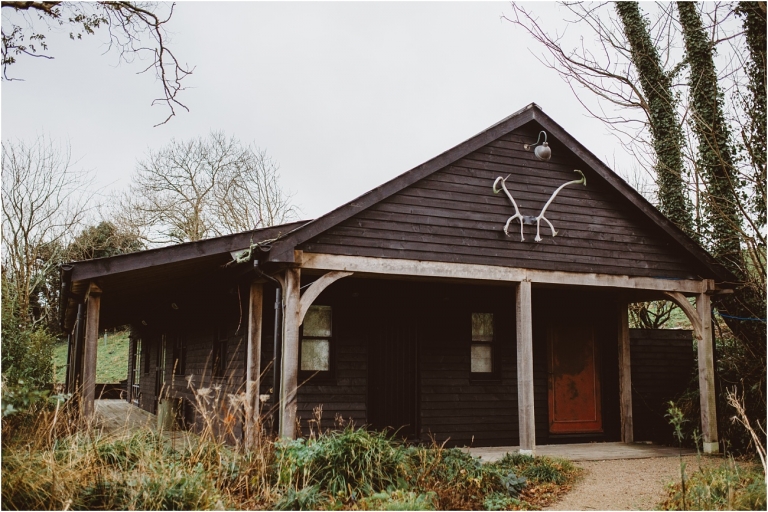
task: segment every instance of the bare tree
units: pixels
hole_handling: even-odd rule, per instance
[[[182,141],[173,140],[165,147],[157,151],[150,151],[146,158],[140,161],[130,189],[120,197],[120,216],[125,223],[140,228],[145,241],[152,244],[176,243],[195,240],[282,223],[295,216],[296,210],[291,204],[289,195],[280,187],[278,167],[265,151],[253,146],[244,146],[239,141],[220,132],[212,132],[209,136]]]
[[[62,261],[68,239],[87,214],[87,195],[83,193],[90,184],[89,176],[71,168],[69,148],[57,148],[48,138],[41,137],[31,144],[20,141],[2,143],[2,264],[3,284],[12,288],[9,297],[16,302],[21,321],[29,325],[46,320],[52,306],[46,302],[44,290],[51,274],[57,272],[58,264]]]
[[[121,62],[131,63],[149,57],[151,63],[139,73],[153,71],[162,88],[162,96],[153,101],[152,105],[159,103],[166,105],[170,111],[167,118],[159,124],[167,123],[176,113],[177,106],[189,111],[176,97],[184,89],[181,81],[194,71],[181,63],[167,45],[165,26],[171,18],[175,4],[169,4],[167,15],[158,14],[164,4],[114,1],[87,2],[35,1],[2,1],[2,79],[7,80],[19,80],[9,75],[9,68],[21,56],[52,59],[43,29],[55,26],[66,26],[71,29],[69,35],[71,39],[82,39],[83,34],[92,35],[103,28],[108,36],[108,51],[115,49]]]

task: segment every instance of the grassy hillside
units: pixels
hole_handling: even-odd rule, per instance
[[[129,340],[127,331],[107,333],[107,341],[105,346],[103,333],[99,339],[97,354],[97,370],[96,383],[116,383],[127,378]],[[67,342],[55,345],[53,360],[56,371],[56,382],[63,382],[66,374]]]

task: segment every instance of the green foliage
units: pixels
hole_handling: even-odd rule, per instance
[[[328,496],[321,493],[317,484],[297,490],[291,487],[286,490],[286,491],[274,505],[274,510],[318,510],[320,504],[328,501]]]
[[[97,225],[87,227],[72,241],[67,250],[69,261],[77,261],[108,257],[139,251],[145,248],[144,244],[139,238],[137,234],[120,229],[109,221],[102,221]]]
[[[706,186],[706,227],[710,229],[714,256],[737,276],[742,274],[744,267],[740,246],[740,214],[736,194],[741,184],[734,165],[734,151],[729,128],[723,113],[724,94],[718,84],[714,58],[714,50],[700,17],[697,4],[690,2],[676,2],[684,38],[687,62],[690,68],[689,84],[691,99],[693,126],[698,142],[698,155],[697,166]]]
[[[126,379],[129,343],[129,330],[108,333],[106,347],[103,340],[103,336],[99,338],[97,354],[96,383],[117,383]],[[56,382],[63,382],[65,378],[68,349],[67,341],[56,343],[53,348],[53,362],[56,374]]]
[[[316,439],[299,439],[292,441],[279,441],[276,446],[276,465],[280,486],[299,488],[315,485],[322,491],[346,499],[354,499],[393,487],[401,487],[408,474],[406,451],[384,433],[370,431],[348,427],[341,431],[328,433]]]
[[[17,386],[25,387],[29,389],[43,389],[46,384],[51,384],[53,377],[53,366],[52,361],[53,349],[56,339],[44,326],[37,326],[26,324],[21,318],[13,297],[8,297],[11,291],[3,281],[2,300],[2,333],[1,340],[2,376],[7,386],[13,388]]]
[[[555,459],[547,457],[533,457],[528,455],[512,454],[507,454],[499,461],[494,464],[499,467],[508,469],[512,469],[516,471],[531,482],[536,484],[551,483],[562,485],[568,482],[576,470],[575,466],[570,461],[563,459]]]
[[[174,449],[165,437],[146,430],[110,438],[99,433],[74,431],[63,417],[57,424],[67,426],[63,433],[54,429],[53,413],[49,413],[31,427],[8,433],[3,422],[2,504],[5,509],[91,509],[142,510],[237,509],[316,510],[357,509],[366,510],[525,509],[535,506],[525,501],[530,482],[523,472],[540,482],[569,482],[576,470],[568,463],[551,459],[509,456],[497,463],[482,464],[479,459],[457,449],[446,450],[438,446],[407,446],[383,433],[350,428],[324,433],[310,440],[264,442],[251,452],[229,447],[206,436],[185,441],[181,449]]]
[[[181,453],[166,449],[158,436],[146,431],[141,431],[125,439],[108,438],[77,433],[57,440],[52,446],[31,448],[30,444],[33,440],[18,436],[8,444],[4,444],[2,500],[4,510],[32,510],[69,508],[75,510],[196,510],[221,508],[227,501],[217,485],[220,481],[204,464],[184,458]]]
[[[437,500],[434,492],[421,493],[410,491],[395,490],[390,492],[377,493],[360,501],[360,508],[364,510],[386,510],[395,511],[399,510],[403,511],[410,510],[416,511],[423,510],[437,510]]]
[[[511,509],[513,507],[519,508],[521,504],[520,500],[501,493],[494,492],[485,497],[483,504],[483,508],[490,511],[507,510]]]
[[[656,171],[658,190],[659,210],[690,236],[696,235],[693,226],[692,205],[685,191],[685,170],[682,148],[684,144],[683,131],[676,112],[677,102],[672,89],[674,76],[664,72],[659,54],[650,34],[648,21],[641,13],[638,2],[614,2],[615,8],[622,22],[623,28],[631,49],[632,62],[636,68],[647,105],[646,109],[653,141],[653,147],[657,158]]]
[[[766,132],[768,101],[766,97],[766,50],[767,46],[766,29],[767,22],[765,11],[758,1],[739,1],[733,12],[742,17],[746,42],[749,49],[750,58],[746,65],[749,81],[747,85],[749,95],[746,101],[745,110],[750,118],[742,134],[742,138],[754,171],[752,183],[755,188],[754,193],[749,199],[757,221],[757,226],[766,226],[766,157],[768,136]]]
[[[765,475],[759,466],[747,463],[738,464],[731,458],[723,462],[720,466],[711,468],[701,468],[690,475],[687,479],[685,488],[679,484],[671,485],[667,488],[667,498],[659,507],[664,510],[766,510],[766,484]]]

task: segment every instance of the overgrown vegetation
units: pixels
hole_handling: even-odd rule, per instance
[[[371,432],[350,426],[295,441],[264,441],[253,451],[245,451],[241,445],[224,445],[207,426],[199,436],[190,436],[185,442],[172,444],[164,436],[145,430],[119,436],[77,427],[66,406],[38,408],[3,420],[2,508],[14,510],[55,509],[175,510],[236,508],[245,509],[305,510],[309,509],[404,510],[464,509],[481,510],[534,509],[547,504],[568,488],[578,472],[569,462],[542,457],[510,456],[488,465],[458,449],[445,449],[440,446],[408,446],[381,432]]]
[[[726,393],[730,404],[737,413],[732,420],[753,437],[756,447],[756,454],[761,464],[743,457],[738,461],[732,456],[727,455],[718,467],[702,466],[700,451],[698,458],[698,467],[690,474],[686,474],[687,464],[680,455],[680,482],[668,484],[666,498],[658,507],[663,510],[766,510],[766,470],[765,449],[762,445],[759,437],[750,424],[743,406],[743,396],[739,397],[733,392]],[[671,402],[667,416],[681,447],[686,437],[684,425],[687,421],[683,412]],[[694,429],[690,436],[697,447],[700,440],[697,430]]]

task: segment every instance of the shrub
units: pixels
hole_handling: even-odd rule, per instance
[[[681,484],[670,485],[667,489],[667,498],[659,507],[664,510],[766,510],[766,477],[760,466],[748,463],[737,464],[732,458],[715,468],[701,468],[686,478],[685,493]]]
[[[384,433],[348,427],[341,431],[324,434],[315,439],[277,442],[275,463],[277,471],[279,485],[298,489],[314,485],[320,490],[335,496],[351,499],[355,499],[392,487],[400,487],[408,473],[406,464],[405,451]]]

